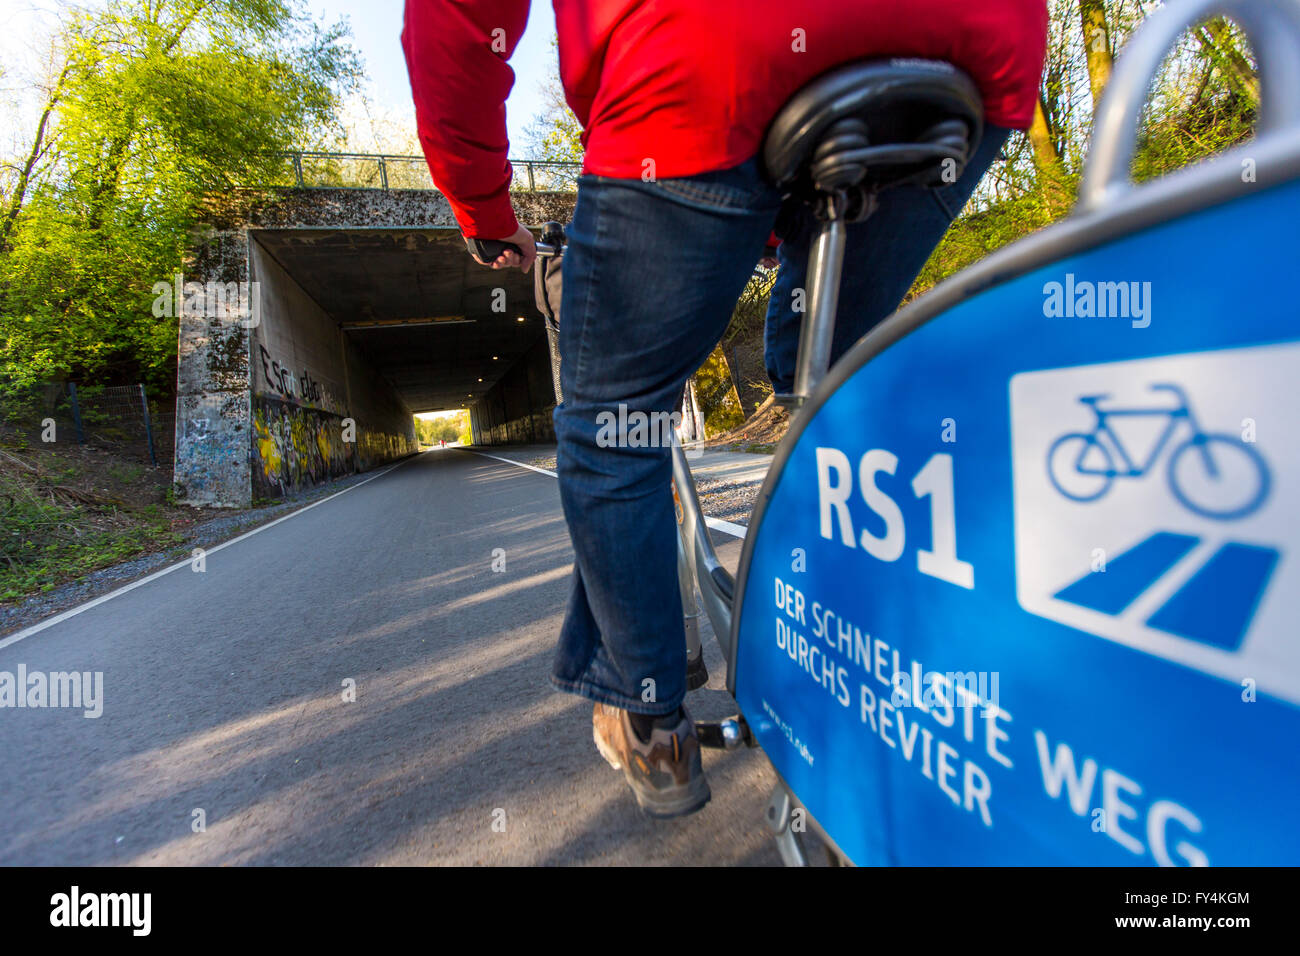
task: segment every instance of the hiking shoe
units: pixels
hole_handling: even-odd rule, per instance
[[[701,651],[698,657],[693,660],[688,658],[686,673],[686,687],[688,691],[694,690],[706,685],[709,678],[709,673]]]
[[[681,718],[675,726],[654,728],[648,741],[641,741],[633,728],[625,710],[597,702],[593,714],[593,737],[600,754],[616,769],[621,769],[643,812],[655,818],[669,818],[689,814],[702,808],[712,797],[703,773],[699,745],[692,722],[683,707]]]

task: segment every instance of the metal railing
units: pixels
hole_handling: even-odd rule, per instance
[[[435,189],[424,157],[380,154],[343,153],[308,151],[292,151],[282,154],[287,163],[285,184],[300,188],[407,189]],[[568,162],[511,159],[515,174],[511,189],[534,191],[573,190],[580,170],[580,163]]]

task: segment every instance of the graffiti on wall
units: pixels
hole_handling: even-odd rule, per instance
[[[490,426],[477,425],[473,438],[476,443],[489,444],[523,444],[556,441],[551,410],[546,410]]]
[[[259,497],[274,497],[411,454],[417,450],[413,436],[380,432],[337,415],[254,395],[252,450],[254,492]]]
[[[249,430],[249,408],[246,394],[214,390],[206,395],[180,393],[177,399],[177,428],[175,436],[175,460],[174,483],[177,499],[192,504],[246,506],[251,489],[244,450],[247,446]]]
[[[305,369],[297,373],[275,359],[265,346],[259,343],[258,347],[262,374],[269,390],[281,398],[314,408],[332,410],[338,410],[341,406],[333,392],[328,386],[313,378],[309,371]]]

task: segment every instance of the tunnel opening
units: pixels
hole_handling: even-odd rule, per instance
[[[468,408],[473,441],[483,444],[551,440],[554,396],[544,322],[533,301],[532,276],[483,268],[468,256],[446,198],[434,190],[307,188],[235,196],[213,205],[207,227],[199,234],[185,268],[186,308],[179,314],[174,490],[177,501],[200,506],[243,507],[340,474],[374,467],[417,450],[413,412]],[[572,215],[573,193],[512,193],[512,202],[524,222],[565,221]],[[225,307],[221,296],[194,296],[215,306],[191,309],[189,289],[215,288],[251,289],[252,315]]]
[[[469,410],[465,408],[453,410],[445,410],[429,412],[416,412],[414,416],[417,441],[421,450],[433,448],[452,447],[473,444],[470,432]]]
[[[479,444],[550,440],[554,400],[544,322],[533,300],[532,279],[516,270],[490,270],[472,261],[457,230],[445,228],[297,229],[249,230],[249,265],[261,309],[249,340],[254,496],[270,497],[352,471],[374,467],[418,450],[413,414],[468,408],[472,439]]]

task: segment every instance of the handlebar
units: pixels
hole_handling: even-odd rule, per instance
[[[511,251],[522,254],[522,250],[515,244],[498,240],[482,239],[474,237],[466,237],[466,243],[468,251],[479,259],[488,263],[492,262],[506,251]]]
[[[499,240],[465,237],[467,250],[473,255],[484,262],[490,263],[505,252],[511,251],[522,255],[522,251],[517,244]],[[562,224],[549,220],[543,227],[540,240],[535,245],[538,257],[547,258],[557,255],[562,249],[565,239]]]

